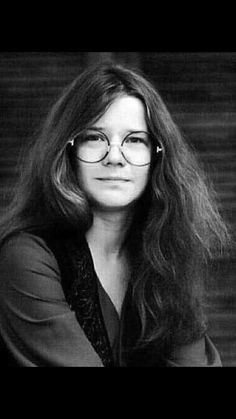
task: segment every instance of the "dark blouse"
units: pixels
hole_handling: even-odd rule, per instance
[[[30,233],[22,233],[8,240],[1,249],[0,256],[0,270],[1,274],[0,287],[0,332],[3,346],[7,351],[16,366],[40,366],[65,367],[88,366],[93,367],[104,366],[101,357],[89,340],[79,321],[74,310],[72,310],[63,290],[59,266],[54,254],[43,239]],[[186,345],[178,349],[171,359],[167,360],[167,366],[221,366],[219,354],[207,335],[193,344]],[[108,338],[115,362],[114,366],[119,366],[119,340],[121,323],[117,312],[110,298],[95,274],[101,312]],[[89,256],[92,262],[91,252]]]

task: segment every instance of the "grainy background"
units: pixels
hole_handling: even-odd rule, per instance
[[[112,58],[119,62],[137,66],[151,79],[159,90],[174,118],[189,142],[193,144],[200,157],[216,188],[221,213],[231,225],[235,235],[236,219],[236,74],[236,52],[83,52],[31,52],[0,52],[0,209],[3,209],[8,201],[8,191],[18,175],[17,161],[20,154],[52,103],[63,87],[71,81],[88,64],[108,58]],[[219,350],[224,366],[236,366],[236,257],[233,255],[231,260],[222,260],[215,275],[215,285],[208,291],[210,335]]]

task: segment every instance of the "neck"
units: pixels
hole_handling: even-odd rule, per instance
[[[133,215],[133,211],[132,210],[120,212],[104,212],[97,210],[93,210],[93,223],[90,229],[87,231],[86,236],[89,245],[94,249],[98,249],[100,253],[107,257],[118,256],[118,257],[122,254],[124,241],[128,230],[131,224]]]

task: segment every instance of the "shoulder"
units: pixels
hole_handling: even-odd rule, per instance
[[[9,251],[9,250],[17,248],[21,249],[28,248],[26,249],[31,248],[39,250],[40,248],[45,250],[49,250],[46,244],[46,241],[40,236],[36,234],[28,232],[20,232],[11,235],[5,239],[3,244],[1,245],[1,249],[0,251],[1,253],[7,250]]]
[[[42,274],[46,274],[50,271],[52,271],[57,275],[59,275],[59,268],[55,256],[44,239],[34,234],[23,232],[14,235],[10,237],[5,241],[0,250],[0,268],[4,277],[4,272],[10,274],[12,278],[17,274],[30,271],[33,272],[38,272]]]
[[[26,232],[20,232],[11,235],[5,239],[4,243],[1,246],[0,250],[1,254],[5,252],[6,250],[9,251],[17,248],[22,250],[23,249],[27,248],[27,249],[31,248],[35,250],[44,249],[44,251],[49,251],[49,249],[47,245],[45,240],[39,235],[34,233]]]
[[[4,243],[1,247],[0,252],[0,257],[3,258],[9,256],[22,260],[20,259],[25,256],[30,257],[34,257],[42,255],[47,256],[53,258],[54,256],[52,252],[46,243],[46,241],[38,235],[26,232],[23,232],[10,236]]]

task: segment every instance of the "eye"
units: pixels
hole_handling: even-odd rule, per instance
[[[129,137],[126,141],[133,143],[137,143],[141,142],[141,143],[145,141],[141,138],[135,137]]]
[[[127,137],[125,141],[128,144],[135,144],[139,145],[137,144],[148,145],[149,143],[149,138],[147,137],[141,137],[133,135],[128,137]]]
[[[83,136],[81,140],[83,142],[104,142],[105,140],[101,135],[93,134],[87,134],[83,135]]]

